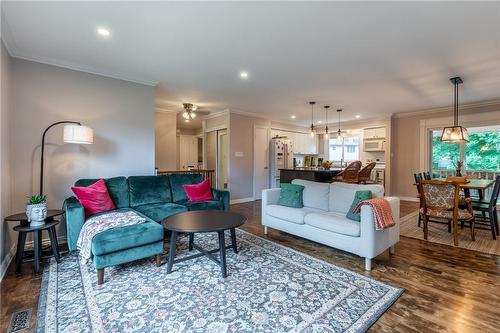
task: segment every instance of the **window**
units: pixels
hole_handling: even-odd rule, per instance
[[[359,136],[346,136],[348,137],[333,138],[329,140],[329,161],[340,161],[349,162],[359,160]]]
[[[431,169],[436,171],[449,170],[455,170],[457,161],[462,159],[465,163],[465,170],[475,172],[479,171],[496,172],[500,172],[500,126],[490,126],[486,127],[480,127],[468,128],[469,136],[469,143],[451,143],[441,142],[440,138],[442,131],[438,130],[431,131]]]

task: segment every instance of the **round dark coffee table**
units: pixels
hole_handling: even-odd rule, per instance
[[[206,210],[204,211],[193,211],[185,212],[170,216],[162,221],[163,227],[171,232],[170,247],[168,258],[167,270],[167,274],[171,273],[173,264],[202,256],[206,256],[220,266],[222,275],[225,279],[227,275],[225,250],[231,248],[237,253],[237,248],[235,228],[243,225],[246,221],[245,217],[237,213],[215,210]],[[205,233],[208,232],[218,232],[219,249],[206,250],[194,243],[194,233]],[[178,233],[189,233],[189,252],[194,248],[201,253],[175,260],[176,244]],[[231,237],[231,245],[226,247],[225,243],[224,232],[230,229]],[[221,255],[218,261],[212,254],[217,252]]]

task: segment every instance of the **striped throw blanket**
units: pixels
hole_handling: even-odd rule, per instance
[[[107,230],[127,226],[143,223],[146,219],[131,211],[126,212],[115,212],[107,213],[89,218],[84,224],[80,232],[77,243],[77,247],[80,256],[83,261],[88,261],[91,257],[91,246],[93,237],[98,234]]]
[[[376,230],[382,230],[394,226],[395,222],[393,217],[391,208],[389,203],[385,198],[379,197],[380,198],[375,198],[367,200],[361,201],[354,209],[354,213],[359,213],[362,205],[367,205],[371,207],[373,211],[375,220],[375,226]]]

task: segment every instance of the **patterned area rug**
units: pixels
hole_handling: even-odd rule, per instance
[[[157,268],[152,260],[144,260],[106,270],[105,283],[99,287],[96,283],[96,272],[92,265],[81,263],[75,254],[66,255],[58,265],[53,260],[44,272],[37,319],[37,332],[283,332],[364,332],[398,299],[403,290],[330,264],[243,231],[237,230],[239,253],[235,254],[232,250],[227,250],[228,278],[222,279],[219,267],[205,256],[173,265],[175,271],[166,275],[166,263]],[[207,249],[217,248],[217,234],[205,234],[195,236],[195,242]],[[187,237],[182,237],[178,242],[178,256],[187,255]]]
[[[482,229],[475,229],[475,241],[471,240],[470,228],[467,225],[464,229],[460,229],[459,234],[459,240],[458,247],[490,254],[500,255],[500,237],[493,241],[491,231]],[[400,235],[406,237],[424,240],[423,228],[418,227],[418,211],[416,211],[400,219]],[[429,223],[429,228],[428,241],[430,242],[454,246],[452,233],[448,233],[447,224]]]

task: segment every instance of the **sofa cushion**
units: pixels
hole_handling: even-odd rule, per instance
[[[304,207],[302,208],[295,208],[278,205],[266,205],[266,213],[271,216],[290,222],[298,224],[304,224],[304,218],[307,214],[315,212],[322,212],[322,210],[311,208]]]
[[[108,190],[103,179],[101,179],[96,182],[88,186],[76,186],[70,187],[75,195],[84,208],[85,210],[85,214],[87,217],[98,213],[109,211],[116,209],[116,207],[111,198]]]
[[[114,177],[112,178],[104,179],[107,188],[110,196],[117,209],[126,208],[130,207],[129,193],[128,182],[126,177]],[[100,179],[81,179],[75,182],[75,186],[84,187],[91,185],[98,181]]]
[[[172,193],[172,202],[177,203],[188,200],[188,198],[182,186],[185,185],[198,184],[204,180],[202,174],[196,173],[191,174],[172,174],[168,176],[171,189]]]
[[[168,176],[132,176],[128,178],[130,194],[130,206],[134,208],[141,205],[159,203],[165,203],[172,202]]]
[[[118,228],[110,229],[95,235],[92,240],[92,253],[95,255],[102,255],[122,250],[133,248],[163,240],[164,232],[163,227],[157,223],[150,220],[144,223]]]
[[[151,219],[159,223],[164,219],[169,216],[179,213],[187,211],[187,207],[178,204],[170,203],[156,203],[150,204],[142,205],[134,207],[134,209]]]
[[[358,237],[360,236],[360,223],[355,222],[346,218],[344,214],[340,213],[330,212],[324,213],[311,213],[306,215],[304,219],[305,224],[324,230],[332,232],[349,236]]]
[[[303,194],[304,186],[295,184],[289,184],[285,183],[280,185],[281,190],[280,195],[278,202],[279,205],[284,206],[296,208],[303,208]]]
[[[304,207],[314,208],[323,210],[328,212],[329,204],[329,196],[330,188],[328,183],[320,183],[312,181],[298,179],[294,179],[291,184],[295,184],[304,186],[303,197],[303,201]]]
[[[349,219],[355,221],[360,222],[361,218],[361,214],[359,210],[358,214],[353,212],[361,201],[372,199],[372,195],[371,191],[367,190],[363,190],[361,191],[356,191],[354,197],[353,201],[346,216]]]
[[[372,192],[372,198],[381,197],[384,195],[384,187],[378,184],[370,185],[352,184],[339,182],[335,182],[329,185],[329,211],[339,212],[344,214],[344,216],[348,212],[353,200],[356,191],[368,190]]]
[[[204,210],[222,210],[223,206],[221,201],[213,200],[207,200],[209,201],[190,202],[188,201],[181,204],[186,207],[189,211]]]

